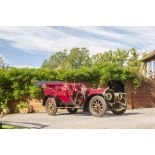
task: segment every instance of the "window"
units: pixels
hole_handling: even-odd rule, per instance
[[[153,65],[152,63],[153,67],[153,71],[152,69],[153,73],[155,73],[155,61],[152,61]]]
[[[155,61],[151,61],[147,63],[147,76],[150,77],[155,77]]]

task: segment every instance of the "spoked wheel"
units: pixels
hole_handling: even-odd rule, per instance
[[[119,115],[123,114],[126,110],[127,108],[127,104],[123,98],[121,101],[116,101],[116,102],[111,109],[111,110],[114,114]]]
[[[96,96],[92,97],[89,103],[89,108],[92,115],[96,117],[101,117],[105,115],[106,111],[106,103],[103,97],[99,96]]]
[[[67,111],[71,114],[75,114],[76,113],[78,109],[76,108],[67,108]]]
[[[57,111],[57,107],[56,102],[54,98],[51,97],[47,99],[46,103],[45,107],[46,105],[46,111],[49,115],[53,115],[54,116],[55,115]]]

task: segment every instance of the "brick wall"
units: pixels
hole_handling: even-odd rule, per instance
[[[142,108],[144,108],[155,107],[155,79],[150,79],[146,81],[143,81],[141,85],[141,86],[136,89],[134,89],[133,85],[130,83],[126,83],[125,86],[126,97],[128,104],[129,109]]]

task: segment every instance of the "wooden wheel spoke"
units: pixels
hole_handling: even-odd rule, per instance
[[[47,108],[51,111],[54,111],[54,108],[51,106]]]
[[[97,104],[97,100],[96,102],[95,100],[93,104]]]
[[[49,115],[53,115],[54,116],[55,115],[57,111],[57,107],[55,99],[51,98],[49,98],[46,103],[46,110]]]
[[[94,111],[94,112],[99,113],[102,111],[103,111],[103,106],[102,102],[98,99],[96,100],[92,103],[92,107]]]
[[[97,95],[95,96],[90,100],[90,104],[89,105],[90,111],[92,115],[98,117],[102,117],[106,112],[106,102],[102,96]]]
[[[117,104],[116,102],[116,105],[114,107],[117,112],[121,111],[125,109],[126,109],[126,105],[125,104],[121,105],[119,104],[122,104],[118,102]]]
[[[97,107],[97,105],[98,104],[94,103],[93,102],[92,107]]]

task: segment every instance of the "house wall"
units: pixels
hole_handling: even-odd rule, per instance
[[[155,78],[151,78],[146,81],[143,81],[139,88],[134,89],[133,85],[131,83],[127,83],[125,86],[126,97],[128,104],[128,108],[131,109],[140,108],[144,108],[155,107]]]

